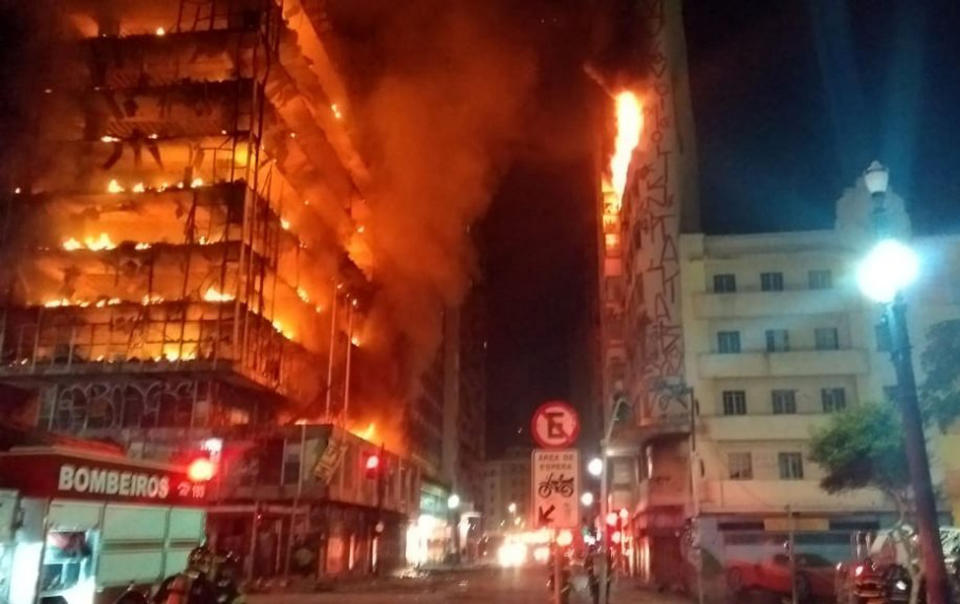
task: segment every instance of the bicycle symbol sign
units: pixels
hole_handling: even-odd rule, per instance
[[[556,450],[534,449],[532,457],[532,467],[531,486],[533,503],[533,524],[535,528],[577,528],[579,524],[579,452],[574,449]]]

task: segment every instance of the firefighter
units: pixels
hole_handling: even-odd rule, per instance
[[[245,601],[239,586],[241,574],[241,562],[239,556],[233,552],[227,552],[219,562],[215,573],[214,584],[217,604],[241,604]]]
[[[211,579],[211,574],[213,570],[213,555],[206,546],[202,545],[192,549],[188,557],[187,568],[182,572],[167,578],[161,584],[153,600],[154,604],[216,604],[218,599],[214,583]]]

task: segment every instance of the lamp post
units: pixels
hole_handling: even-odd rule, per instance
[[[461,501],[458,494],[454,493],[447,498],[447,505],[453,524],[453,543],[454,553],[453,560],[458,564],[460,560],[460,544],[459,509]]]
[[[593,459],[588,465],[588,470],[591,474],[598,475],[601,481],[599,518],[604,522],[609,511],[609,479],[608,448],[616,422],[621,419],[621,411],[630,408],[625,395],[617,393],[614,398],[609,421],[605,428],[603,438],[600,443],[601,455],[599,459]],[[609,528],[601,523],[603,534],[600,542],[601,562],[599,604],[607,604],[608,598],[610,555],[608,540]]]
[[[896,398],[902,416],[905,450],[915,499],[920,553],[926,584],[926,601],[930,604],[947,604],[949,600],[949,585],[939,533],[936,507],[919,405],[906,318],[906,304],[901,291],[914,281],[920,265],[916,253],[905,244],[891,237],[887,228],[885,200],[889,176],[887,170],[875,160],[863,174],[865,184],[873,200],[872,216],[879,240],[859,265],[856,276],[858,285],[865,296],[884,305],[884,311],[891,338],[891,357],[897,377]]]

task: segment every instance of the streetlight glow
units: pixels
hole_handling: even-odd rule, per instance
[[[516,514],[517,510],[517,505],[515,502],[511,502],[508,506],[508,512],[511,514]]]
[[[919,257],[910,247],[894,239],[885,239],[877,243],[857,267],[856,276],[858,287],[865,296],[877,302],[886,303],[891,302],[899,291],[913,283],[919,274]]]
[[[592,505],[594,501],[594,497],[592,492],[586,490],[581,496],[580,500],[583,506],[588,507]]]
[[[598,477],[602,474],[604,465],[602,458],[595,457],[590,460],[587,466],[588,472],[593,476]]]
[[[448,508],[452,510],[458,508],[460,504],[460,497],[456,494],[451,494],[447,501]]]

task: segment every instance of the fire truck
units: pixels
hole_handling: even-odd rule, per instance
[[[120,454],[54,446],[16,447],[0,454],[0,602],[12,604],[98,604],[114,601],[128,586],[148,586],[184,569],[189,551],[204,540],[206,483],[192,480],[184,468],[128,458]]]

